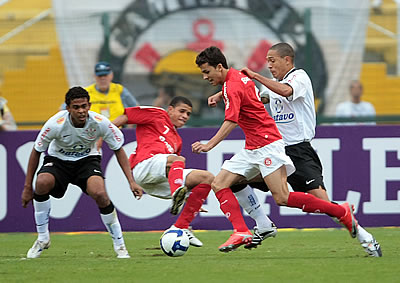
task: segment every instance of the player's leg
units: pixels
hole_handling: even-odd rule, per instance
[[[239,204],[236,198],[230,189],[230,187],[232,184],[240,182],[244,177],[224,169],[223,168],[215,178],[211,186],[220,204],[220,208],[229,221],[231,222],[234,229],[234,232],[226,242],[219,247],[219,250],[223,252],[228,252],[233,250],[242,245],[250,242],[252,238],[252,235],[244,221],[243,217],[241,213]]]
[[[48,249],[50,245],[49,222],[49,218],[51,207],[50,195],[56,198],[60,198],[63,197],[67,189],[69,181],[71,177],[71,171],[68,164],[61,160],[50,156],[45,156],[42,167],[40,169],[36,180],[35,189],[33,200],[36,229],[38,233],[38,238],[28,252],[27,257],[30,258],[36,258],[40,256],[44,249]]]
[[[285,147],[286,154],[290,157],[296,167],[296,171],[287,178],[288,182],[292,187],[294,191],[306,192],[318,198],[326,201],[330,201],[324,185],[322,171],[322,164],[317,154],[309,142]],[[377,257],[382,256],[382,254],[379,243],[375,240],[373,236],[358,224],[357,234],[357,238],[363,248],[369,255]],[[333,220],[340,225],[342,225],[337,217],[332,217]]]
[[[113,246],[118,258],[130,258],[128,251],[126,249],[123,237],[122,230],[120,223],[118,219],[117,213],[114,206],[110,200],[106,192],[104,181],[103,177],[95,175],[88,177],[86,191],[88,195],[94,199],[98,207],[99,207],[101,219],[112,238],[113,242]]]
[[[357,234],[357,238],[365,252],[374,257],[381,257],[382,253],[379,242],[367,231],[359,224],[358,225]],[[321,187],[318,187],[320,188],[310,190],[307,192],[318,198],[328,201],[330,201],[328,196],[325,190]],[[333,221],[339,224],[340,225],[342,225],[339,220],[335,217],[331,217]]]
[[[184,230],[189,237],[190,244],[197,247],[200,247],[204,244],[197,238],[195,236],[189,227],[190,224],[196,216],[205,200],[206,200],[211,189],[211,183],[214,179],[214,175],[208,171],[202,170],[192,170],[184,179],[185,186],[190,190],[190,193],[185,205],[177,220],[173,226]]]
[[[48,173],[40,173],[37,178],[36,183],[35,190],[33,198],[34,212],[34,217],[36,225],[36,229],[38,234],[38,238],[37,239],[29,250],[27,254],[27,258],[39,258],[43,250],[49,248],[50,244],[49,223],[49,216],[51,208],[51,204],[49,196],[49,192],[54,188],[55,184],[55,178],[52,174]]]
[[[357,231],[357,223],[352,210],[348,203],[340,205],[319,199],[310,194],[301,192],[289,192],[287,187],[286,178],[286,168],[282,165],[280,168],[267,176],[264,177],[265,182],[269,188],[276,203],[279,205],[298,208],[305,212],[314,213],[324,213],[330,216],[337,217],[341,223],[343,223],[349,231],[352,237],[356,237]]]
[[[275,225],[265,213],[253,189],[256,188],[266,192],[269,190],[264,181],[260,178],[261,182],[253,182],[241,184],[236,184],[231,186],[231,189],[234,193],[240,205],[255,221],[256,225],[253,230],[253,237],[251,243],[245,245],[245,248],[250,249],[255,248],[259,245],[261,245],[262,241],[270,237],[275,237],[277,234],[277,228]]]
[[[180,209],[184,202],[186,194],[188,191],[187,187],[183,184],[183,171],[185,167],[185,158],[181,156],[169,155],[167,159],[166,170],[170,187],[172,198],[172,204],[170,212],[175,215],[178,214]]]

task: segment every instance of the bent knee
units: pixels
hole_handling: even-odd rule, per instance
[[[54,187],[55,185],[55,179],[53,175],[49,174],[45,173],[47,174],[39,174],[37,178],[36,183],[35,192],[40,195],[49,193]]]
[[[202,178],[202,183],[209,184],[211,185],[214,180],[215,176],[211,173],[207,171],[204,171]]]
[[[90,194],[93,199],[97,202],[103,203],[107,203],[109,200],[109,198],[106,192],[106,191],[101,190],[99,191],[95,191]]]

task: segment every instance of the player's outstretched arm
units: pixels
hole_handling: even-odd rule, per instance
[[[199,142],[198,141],[192,144],[192,152],[196,153],[207,152],[209,151],[217,145],[228,136],[231,131],[237,126],[237,123],[227,120],[225,120],[220,128],[216,134],[209,140],[207,144],[203,144]]]
[[[143,189],[134,181],[132,173],[130,169],[130,166],[129,161],[125,152],[123,148],[122,147],[119,149],[114,151],[116,155],[118,162],[126,177],[129,183],[130,187],[130,188],[136,199],[140,199],[142,197],[143,193]]]
[[[27,172],[25,180],[24,187],[21,197],[21,199],[22,205],[25,209],[29,203],[33,198],[33,186],[32,186],[34,175],[38,166],[41,153],[37,151],[33,148],[29,158]]]
[[[265,77],[253,71],[252,71],[246,67],[245,67],[239,70],[250,78],[258,81],[264,85],[269,89],[274,92],[282,96],[287,97],[291,96],[293,94],[293,90],[292,87],[287,84],[278,82],[271,79]]]
[[[118,116],[117,118],[112,121],[112,122],[115,126],[120,127],[126,124],[127,124],[128,120],[128,116],[125,114]]]

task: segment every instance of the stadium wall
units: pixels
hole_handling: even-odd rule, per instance
[[[318,152],[324,167],[324,180],[332,200],[339,202],[349,201],[355,205],[357,219],[366,227],[400,226],[400,126],[319,126],[313,145]],[[29,157],[37,131],[21,131],[19,132],[0,132],[0,232],[35,232],[32,204],[24,210],[21,205],[20,199]],[[124,230],[131,231],[165,230],[174,222],[176,217],[169,214],[168,209],[170,202],[145,195],[140,201],[134,199],[113,152],[105,146],[103,157],[103,165],[108,193],[119,212],[119,217]],[[85,195],[75,186],[71,186],[63,199],[51,199],[52,203],[50,226],[51,231],[91,231],[104,230],[95,202]],[[229,137],[210,152],[198,155],[191,153],[190,146],[194,141],[206,141],[215,134],[217,128],[185,128],[179,130],[184,142],[183,154],[187,159],[187,167],[206,169],[217,175],[223,161],[241,149],[244,144],[243,133],[238,129],[234,130]],[[289,227],[300,228],[323,227],[339,227],[327,216],[306,214],[296,210],[277,206],[269,193],[257,192],[266,212],[280,228]],[[221,230],[232,228],[221,212],[215,195],[211,192],[204,207],[210,212],[200,214],[193,223],[193,229],[213,229]],[[132,152],[136,145],[134,130],[124,130],[126,140],[125,149],[127,153]],[[255,224],[247,215],[246,221],[250,228]]]

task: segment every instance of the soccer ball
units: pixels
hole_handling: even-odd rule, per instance
[[[176,257],[181,256],[185,254],[189,247],[189,238],[185,232],[183,230],[179,229],[170,229],[172,230],[168,230],[161,236],[160,240],[160,244],[161,248],[165,254],[171,257]]]

